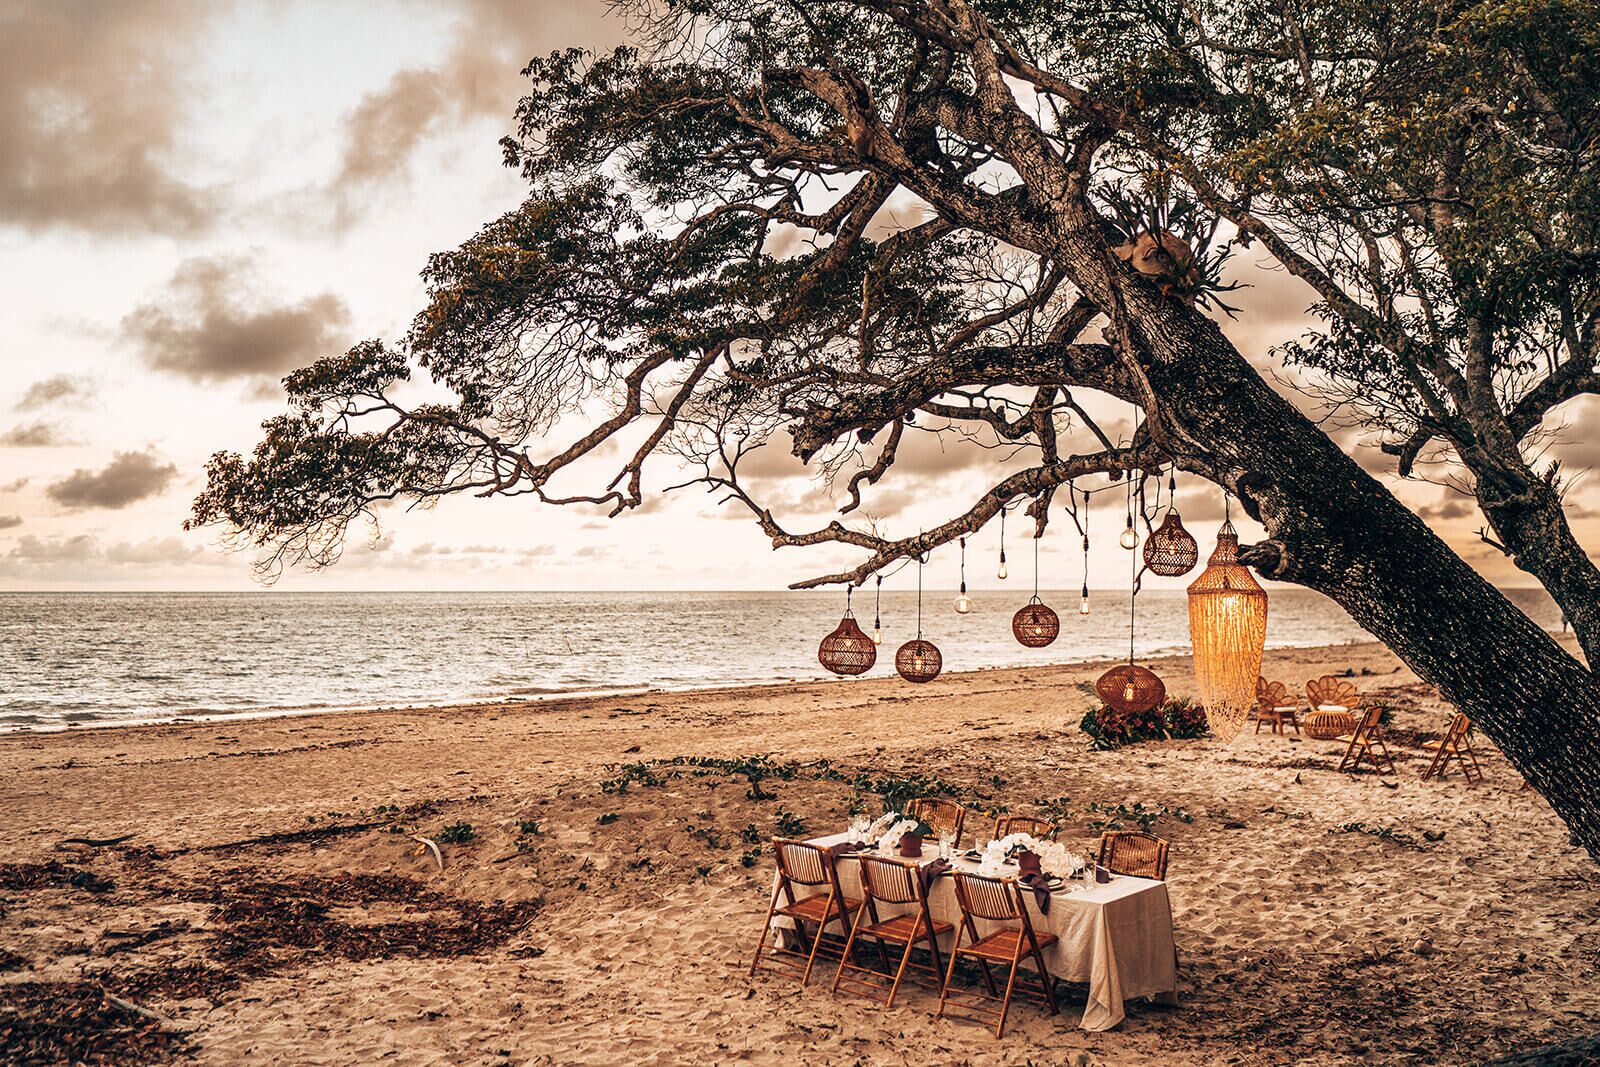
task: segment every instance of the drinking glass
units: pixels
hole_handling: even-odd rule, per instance
[[[946,831],[941,833],[939,840],[940,848],[940,855],[942,859],[949,860],[953,858],[955,841],[954,833]]]

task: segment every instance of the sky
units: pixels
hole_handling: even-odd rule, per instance
[[[216,530],[181,529],[212,452],[253,448],[260,421],[282,410],[281,375],[362,339],[399,336],[424,300],[418,275],[430,253],[451,248],[520,201],[524,187],[502,164],[497,139],[509,130],[526,58],[570,45],[605,50],[626,34],[601,0],[494,0],[196,3],[180,0],[0,0],[0,370],[0,590],[257,590],[249,554],[229,550]],[[689,489],[617,518],[517,500],[450,499],[431,512],[390,511],[328,571],[287,573],[273,589],[771,589],[857,561],[843,548],[773,550],[745,512]],[[895,536],[946,519],[953,500],[963,508],[998,477],[995,453],[914,434],[865,510]],[[1263,263],[1240,261],[1234,269],[1250,286],[1228,297],[1243,310],[1225,329],[1247,355],[1271,371],[1270,346],[1305,330],[1309,290]],[[1528,582],[1475,534],[1482,521],[1471,501],[1429,483],[1398,483],[1386,458],[1347,433],[1340,440],[1495,582]],[[798,528],[828,518],[829,490],[773,448],[760,469],[762,492]],[[1110,500],[1093,513],[1089,584],[1102,589],[1129,583],[1128,554],[1115,546],[1123,505]],[[1075,588],[1083,574],[1077,536],[1059,515],[1041,545],[1042,585]],[[1219,491],[1189,478],[1180,485],[1179,507],[1206,549],[1222,515]],[[968,583],[993,588],[1000,530],[995,525],[970,539]],[[1600,491],[1581,477],[1571,507],[1580,539],[1600,539]],[[1600,461],[1600,444],[1570,429],[1556,449],[1574,473]],[[1008,529],[1011,583],[1031,580],[1032,563],[1015,519]],[[953,587],[960,553],[946,548],[929,563],[929,586]],[[1091,409],[1113,425],[1128,418],[1108,399]],[[657,468],[656,487],[679,480]]]

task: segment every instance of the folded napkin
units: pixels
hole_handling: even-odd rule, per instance
[[[940,858],[919,868],[919,876],[924,897],[930,892],[933,885],[939,877],[952,869],[951,864],[946,860]]]
[[[1035,901],[1041,913],[1047,915],[1050,907],[1051,899],[1051,892],[1048,880],[1043,874],[1027,874],[1021,876],[1017,879],[1018,883],[1027,887],[1033,891]]]
[[[1109,883],[1112,879],[1112,874],[1107,867],[1096,864],[1094,867],[1095,878],[1096,882],[1102,884]]]
[[[870,842],[844,841],[827,847],[828,853],[836,858],[848,855],[857,852],[874,850],[874,846]]]

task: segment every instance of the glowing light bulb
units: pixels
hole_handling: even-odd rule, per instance
[[[1124,685],[1123,694],[1123,700],[1130,702],[1135,698],[1135,688],[1131,681]]]
[[[954,605],[956,612],[960,614],[966,614],[971,612],[973,608],[973,602],[964,590],[956,599]]]
[[[880,626],[875,625],[872,635],[872,639],[875,646],[881,645],[882,637],[882,631]]]
[[[1119,543],[1122,548],[1129,550],[1136,548],[1139,543],[1139,537],[1134,527],[1130,524],[1124,530],[1119,538]]]
[[[1004,550],[1000,554],[997,572],[997,578],[1004,580],[1008,577],[1008,570]]]
[[[1090,600],[1087,588],[1085,588],[1080,599],[1079,612],[1082,616],[1090,614]]]

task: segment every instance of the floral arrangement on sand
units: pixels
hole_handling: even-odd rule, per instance
[[[1075,876],[1087,866],[1086,858],[1058,843],[1036,838],[1026,833],[1015,833],[989,842],[982,853],[981,866],[987,870],[994,870],[1024,851],[1039,856],[1041,869],[1044,873],[1067,879]]]

